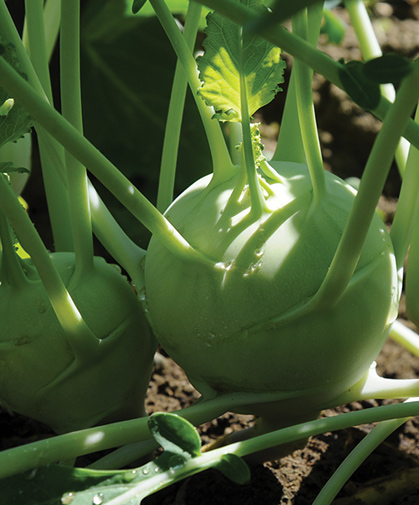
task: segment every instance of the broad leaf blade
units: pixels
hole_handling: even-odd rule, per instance
[[[117,497],[119,505],[139,505],[144,497],[155,492],[156,486],[152,480],[163,471],[153,461],[143,466],[132,470],[111,471],[102,471],[53,465],[47,466],[0,480],[0,503],[10,505],[101,505]]]
[[[207,104],[214,107],[218,120],[241,121],[240,90],[240,75],[244,74],[246,81],[249,116],[271,101],[279,90],[278,83],[283,82],[283,72],[285,64],[280,58],[280,49],[253,34],[242,33],[242,28],[217,13],[208,14],[207,38],[204,42],[205,54],[198,58],[198,66],[203,84],[198,91]],[[259,0],[242,0],[246,5],[263,11],[267,10]]]
[[[201,442],[198,434],[194,426],[186,420],[179,416],[169,413],[157,413],[150,416],[148,423],[150,431],[155,439],[163,448],[166,452],[172,455],[177,454],[184,458],[192,458],[200,455]]]
[[[98,485],[115,474],[115,472],[97,472],[77,468],[73,468],[56,465],[50,465],[6,478],[0,480],[0,503],[11,505],[50,505],[61,503],[62,496],[68,496],[69,499],[74,497],[76,493],[89,487]],[[65,505],[65,498],[62,503]]]
[[[85,136],[99,149],[154,203],[156,197],[166,119],[176,60],[176,56],[156,16],[142,16],[143,10],[148,9],[148,2],[138,15],[126,14],[125,1],[105,0],[89,0],[83,9],[81,29],[82,91]],[[192,94],[188,90],[180,143],[175,193],[178,194],[200,177],[211,171],[212,165],[207,139]],[[124,224],[124,229],[135,242],[145,247],[149,240],[149,232],[125,209],[100,185],[99,190],[106,204],[118,221]]]
[[[376,83],[383,84],[388,83],[397,84],[413,70],[413,62],[401,55],[394,53],[387,53],[380,57],[367,61],[363,67],[363,71],[366,77]]]
[[[242,458],[233,454],[226,454],[222,456],[222,457],[215,467],[215,468],[232,481],[237,484],[243,484],[248,483],[251,477],[249,468]]]
[[[343,65],[340,69],[339,73],[344,89],[352,99],[356,103],[365,110],[373,110],[378,106],[380,99],[380,90],[379,85],[366,77],[363,70],[365,64],[359,61],[353,60]]]

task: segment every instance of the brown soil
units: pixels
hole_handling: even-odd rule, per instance
[[[244,485],[235,485],[216,471],[209,471],[199,474],[146,499],[144,505],[302,505],[311,504],[322,487],[343,459],[372,427],[362,426],[311,438],[305,446],[276,461],[251,466],[251,481]],[[418,505],[419,498],[419,419],[412,419],[390,436],[366,461],[351,478],[335,501],[335,505],[359,504]],[[319,118],[319,126],[326,165],[343,177],[360,175],[380,123],[369,114],[364,112],[347,99],[343,92],[316,76],[315,81],[315,95]],[[401,1],[392,5],[379,2],[375,8],[376,26],[384,50],[397,50],[410,57],[418,56],[419,48],[419,6]],[[158,354],[147,398],[147,412],[171,411],[190,405],[198,396],[181,369],[170,358]],[[2,410],[0,414],[0,449],[2,450],[52,435],[48,428],[21,416]],[[417,378],[419,371],[419,360],[392,341],[388,341],[377,360],[380,375],[393,378]],[[234,430],[246,427],[254,420],[251,416],[240,416],[230,413],[200,427],[201,440],[206,444]],[[396,172],[389,179],[381,205],[390,222],[394,212],[399,182]],[[333,57],[359,58],[353,33],[349,28],[343,46],[327,49]],[[378,405],[376,400],[341,407],[339,413]],[[394,16],[384,24],[380,15],[388,13],[392,8]],[[271,114],[275,115],[276,110],[266,113],[268,122]],[[403,307],[400,316],[404,318]]]

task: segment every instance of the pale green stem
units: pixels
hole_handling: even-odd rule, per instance
[[[362,419],[362,422],[354,422],[354,424],[366,424],[365,418],[368,411],[352,412],[333,418],[323,419],[298,425],[281,430],[274,431],[270,433],[239,442],[230,444],[220,448],[205,452],[196,457],[187,460],[184,464],[166,471],[150,472],[151,478],[141,480],[129,487],[125,492],[109,501],[107,505],[121,505],[130,501],[135,498],[140,499],[181,480],[210,468],[217,468],[218,465],[227,454],[234,454],[239,457],[247,456],[282,444],[289,441],[295,441],[328,431],[335,431],[348,427],[347,419]],[[372,410],[379,411],[382,417],[385,408],[385,415],[393,406],[383,406]],[[419,412],[418,401],[412,411]],[[387,430],[385,429],[379,430],[380,434]],[[399,421],[388,421],[395,424]],[[142,467],[136,469],[140,472]],[[375,436],[375,443],[378,437]]]
[[[363,57],[368,60],[382,56],[382,52],[374,31],[368,12],[363,0],[345,0],[345,6],[350,15],[352,24],[358,39]],[[408,149],[409,145],[405,138],[401,138],[395,154],[396,161],[401,175],[403,176],[406,162]],[[382,95],[393,103],[395,96],[395,90],[393,84],[386,84],[381,86]]]
[[[157,199],[157,208],[160,212],[164,212],[173,200],[174,187],[180,135],[187,87],[187,78],[181,63],[177,61],[174,77],[165,131],[162,154],[160,174]],[[193,50],[200,19],[202,7],[194,2],[190,2],[184,26],[183,36],[188,47],[191,52]]]
[[[140,290],[144,286],[142,260],[145,255],[146,251],[132,241],[113,217],[91,183],[89,183],[90,209],[92,216],[93,226],[93,230],[98,239],[109,253],[117,262],[120,266],[126,270],[133,284]]]
[[[403,418],[384,421],[370,431],[357,445],[334,472],[332,476],[317,496],[312,505],[330,505],[339,492],[353,474],[378,446],[397,429],[409,420],[409,417],[403,417]]]
[[[50,61],[53,52],[55,47],[60,27],[61,11],[61,3],[56,0],[46,0],[44,7],[44,15],[45,37],[45,42],[48,61]]]
[[[393,325],[390,334],[390,336],[393,340],[401,345],[414,355],[419,357],[419,335],[414,331],[409,328],[404,324],[400,321],[396,320]]]
[[[132,443],[152,439],[147,426],[147,417],[121,422],[74,432],[50,438],[4,451],[0,453],[0,479],[9,476],[62,460]],[[229,452],[241,457],[273,447],[330,431],[335,431],[353,426],[419,415],[419,401],[415,402],[382,406],[364,410],[356,411],[303,423],[262,435],[204,453],[209,459]],[[237,395],[241,402],[237,403],[233,395],[227,395],[218,399],[203,401],[175,413],[188,420],[196,426],[216,417],[240,404],[247,404],[245,395]]]
[[[296,103],[296,78],[295,71],[292,70],[288,87],[284,110],[281,123],[276,150],[271,160],[280,161],[289,161],[299,163],[305,163],[306,161],[302,139],[299,118]]]
[[[61,13],[62,11],[60,38],[60,73],[62,114],[79,132],[83,132],[81,95],[80,62],[80,2],[72,0],[61,0]],[[65,160],[72,229],[76,262],[74,280],[76,284],[81,279],[93,268],[93,241],[87,178],[85,167],[69,153],[65,150]]]
[[[238,146],[242,141],[242,134],[241,125],[236,122],[230,122],[227,127],[228,136],[227,134],[229,152],[230,152],[231,159],[234,165],[240,165],[240,155],[239,151]]]
[[[203,262],[209,266],[213,265],[212,261],[192,247],[180,234],[127,178],[86,139],[35,91],[4,59],[0,57],[0,85],[11,93],[37,122],[44,128],[103,183],[125,207],[171,251],[175,254],[188,260]]]
[[[260,217],[263,211],[267,208],[259,182],[254,158],[252,137],[251,132],[247,94],[247,84],[244,70],[240,72],[239,80],[240,82],[240,98],[241,112],[242,134],[243,139],[242,146],[242,168],[246,171],[250,194],[251,202],[251,212],[256,218]],[[239,67],[243,70],[245,64],[243,46],[243,29],[239,28],[239,32],[238,36],[241,44],[239,57],[240,61]]]
[[[48,62],[50,60],[55,47],[59,31],[61,14],[61,2],[56,0],[46,0],[44,7],[44,15],[45,43],[46,51]],[[22,39],[24,46],[28,47],[28,27],[27,20],[25,17]]]
[[[43,129],[38,130],[39,146],[44,184],[55,247],[56,251],[69,251],[73,250],[69,204],[66,189],[56,172],[53,159],[54,143]],[[45,38],[43,7],[43,0],[25,0],[28,35],[28,47],[32,63],[48,101],[52,104],[52,94]]]
[[[407,160],[402,184],[398,200],[398,204],[391,229],[390,234],[394,248],[397,267],[401,274],[402,272],[415,221],[419,218],[419,150],[412,145],[410,148]],[[415,120],[419,125],[419,107],[416,109]]]
[[[44,0],[25,0],[25,9],[28,38],[28,50],[31,61],[49,102],[53,103],[51,84],[50,79],[48,58],[45,40],[45,33],[43,9]]]
[[[62,280],[52,262],[48,252],[25,210],[9,186],[4,177],[0,177],[0,206],[7,217],[17,236],[21,245],[29,254],[42,282],[59,321],[68,338],[69,343],[77,356],[88,352],[90,356],[97,348],[99,341],[89,329],[70,296]]]
[[[314,48],[308,43],[299,37],[280,26],[255,26],[254,32],[266,40],[279,47],[284,51],[299,59],[308,65],[315,71],[323,75],[326,79],[340,88],[344,90],[340,76],[344,68],[342,64],[333,60],[333,59],[324,53]],[[199,3],[217,11],[232,21],[242,26],[247,25],[254,22],[257,13],[250,8],[233,0],[194,0]],[[404,137],[419,148],[419,126],[410,119],[403,133]],[[382,120],[388,112],[391,105],[389,101],[381,96],[378,106],[371,112]]]
[[[12,235],[9,224],[5,216],[3,211],[0,211],[0,233],[1,255],[0,278],[0,285],[7,284],[18,289],[26,289],[28,282],[28,280],[22,268],[12,240]],[[0,175],[3,179],[5,175]]]
[[[95,228],[95,233],[107,249],[120,264],[125,268],[132,278],[137,276],[138,262],[136,258],[137,252],[139,257],[143,256],[144,252],[141,248],[135,246],[108,211],[92,186],[89,188],[91,201],[94,197],[94,203],[91,210]],[[46,96],[34,70],[30,60],[4,2],[0,2],[0,32],[5,39],[13,43],[17,52],[19,60],[25,72],[28,77],[28,81],[41,98]],[[61,145],[48,135],[43,135],[49,144],[49,151],[53,165],[58,172],[63,183],[66,184],[66,180],[64,171],[63,150]],[[49,3],[62,5],[55,0],[48,0]],[[54,18],[54,22],[59,25],[59,19]],[[38,132],[40,127],[38,124]],[[115,247],[119,244],[120,247]]]
[[[419,60],[417,60],[410,75],[403,82],[400,88],[395,101],[385,119],[372,149],[363,174],[358,192],[351,210],[347,224],[330,267],[324,281],[316,295],[312,299],[314,304],[319,303],[333,306],[343,294],[354,272],[380,196],[391,165],[398,142],[418,97],[419,83]]]
[[[314,205],[320,202],[323,198],[326,192],[326,182],[323,163],[317,129],[313,100],[312,83],[313,71],[305,64],[297,59],[294,62],[297,108],[303,145],[312,184],[313,188],[313,201]],[[307,13],[302,11],[293,18],[293,26],[296,33],[304,39],[308,39],[308,32]]]
[[[235,171],[229,155],[228,149],[218,122],[212,119],[213,111],[208,107],[197,93],[201,83],[198,77],[196,63],[170,11],[163,0],[150,0],[151,3],[161,24],[167,35],[186,74],[188,82],[200,114],[204,127],[209,145],[212,158],[214,178],[223,180],[227,177],[230,177]]]
[[[290,161],[300,163],[306,163],[306,157],[302,140],[299,117],[296,101],[296,78],[295,71],[292,69],[287,93],[276,150],[272,159],[278,161]],[[317,44],[323,14],[322,3],[321,2],[309,10],[311,21],[308,27],[308,41],[314,48]]]

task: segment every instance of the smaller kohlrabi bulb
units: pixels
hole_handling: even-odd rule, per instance
[[[96,257],[91,272],[74,285],[73,280],[75,265],[74,253],[53,253],[51,258],[86,323],[99,341],[96,351],[88,354],[75,353],[57,318],[35,269],[31,265],[31,260],[26,260],[28,282],[21,287],[3,283],[0,287],[0,401],[12,410],[47,424],[59,433],[85,428],[101,422],[115,421],[144,415],[144,398],[148,386],[156,343],[150,331],[140,304],[131,285],[115,266],[106,263],[104,259]]]

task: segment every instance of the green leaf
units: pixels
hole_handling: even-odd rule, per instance
[[[75,493],[88,487],[95,486],[113,476],[117,472],[98,472],[77,468],[73,468],[56,465],[50,465],[0,480],[0,503],[11,505],[50,505],[63,503],[65,505],[65,501],[61,502],[62,497],[67,495],[69,499],[76,495]]]
[[[280,49],[253,34],[242,33],[242,28],[216,13],[207,15],[208,25],[206,31],[207,36],[204,42],[205,54],[198,58],[198,66],[203,84],[198,92],[207,104],[214,107],[217,119],[232,121],[241,121],[240,80],[240,75],[245,75],[248,102],[249,106],[249,116],[253,115],[257,110],[271,101],[279,90],[278,83],[283,82],[283,73],[285,64],[280,58]],[[242,0],[244,4],[263,12],[267,10],[259,0]]]
[[[243,484],[247,483],[251,479],[250,470],[248,466],[243,459],[238,456],[234,454],[224,454],[214,468],[215,468],[232,481],[237,484]]]
[[[139,505],[144,497],[153,493],[156,489],[155,485],[145,482],[162,473],[162,471],[153,461],[143,466],[135,469],[118,471],[102,471],[68,467],[57,465],[50,465],[0,480],[0,503],[10,505],[101,505],[114,498],[119,498],[119,505]]]
[[[32,120],[23,107],[16,103],[6,90],[0,88],[0,147],[8,142],[12,142],[17,140],[30,130],[32,126]],[[19,74],[26,78],[25,74],[21,70],[14,46],[0,38],[0,56],[4,58]]]
[[[363,68],[364,75],[369,79],[379,84],[383,84],[388,83],[397,84],[413,70],[413,62],[407,58],[399,54],[393,53],[387,53],[380,57],[367,61]]]
[[[182,458],[189,459],[200,455],[201,442],[198,434],[194,426],[186,420],[176,414],[166,413],[155,413],[149,417],[148,424],[150,431],[157,442],[163,447],[164,451],[172,455],[180,455]]]
[[[378,105],[381,97],[379,85],[365,76],[364,71],[364,65],[366,64],[359,61],[353,60],[341,66],[339,73],[340,78],[343,85],[344,89],[352,99],[356,103],[365,110],[374,110]]]

